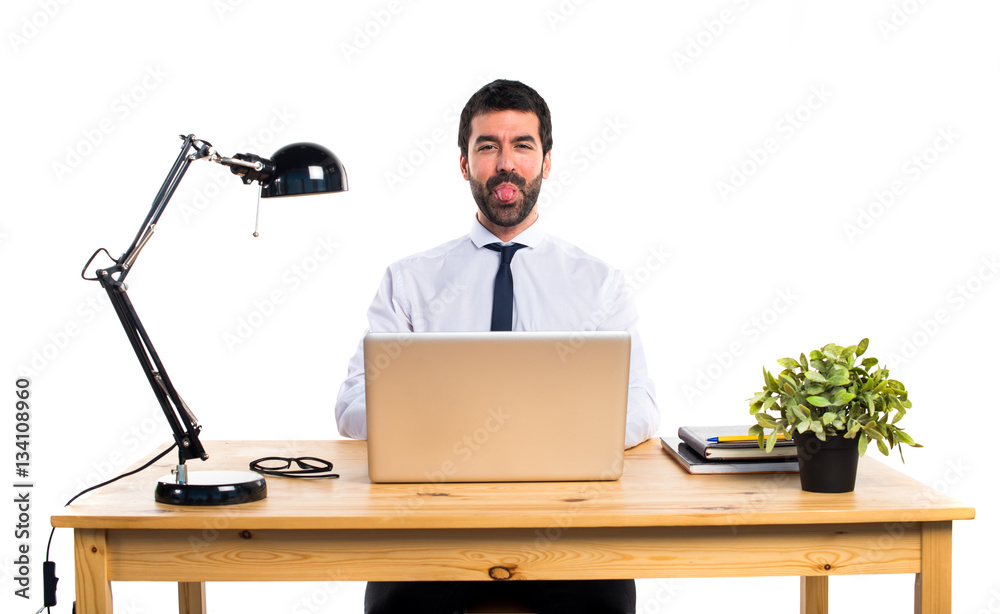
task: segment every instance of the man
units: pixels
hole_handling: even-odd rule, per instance
[[[659,426],[659,415],[636,327],[637,313],[622,274],[574,246],[546,234],[539,224],[536,204],[542,183],[550,174],[552,138],[549,108],[536,91],[518,81],[497,80],[481,88],[469,101],[461,114],[459,130],[460,169],[469,184],[478,209],[470,234],[390,265],[367,315],[371,332],[404,332],[514,330],[627,330],[632,336],[625,447],[637,445],[654,434]],[[449,614],[462,611],[487,595],[499,594],[525,601],[538,613],[635,612],[635,586],[633,581],[538,582],[498,583],[484,582],[368,583],[364,609],[370,614],[389,612],[420,612]],[[363,349],[360,345],[338,396],[335,414],[341,435],[366,439]],[[502,277],[513,291],[513,302],[500,300]]]

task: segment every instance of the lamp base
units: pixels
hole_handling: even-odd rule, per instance
[[[178,484],[176,475],[166,475],[158,481],[155,492],[155,500],[160,503],[183,506],[210,506],[242,504],[262,500],[268,495],[264,478],[256,473],[235,471],[202,471],[188,473],[186,484]]]

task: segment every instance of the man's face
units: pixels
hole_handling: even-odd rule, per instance
[[[485,227],[497,234],[498,229],[509,229],[503,233],[509,235],[511,230],[521,231],[535,221],[537,214],[535,207],[542,181],[549,176],[551,151],[543,156],[538,126],[540,122],[534,113],[506,110],[477,115],[470,122],[471,130],[468,147],[468,158],[461,157],[460,161],[463,177],[470,182],[472,193],[479,209],[479,218]]]

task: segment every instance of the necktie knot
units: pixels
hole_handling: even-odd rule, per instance
[[[486,248],[499,252],[501,257],[501,263],[509,265],[511,262],[515,253],[520,249],[527,246],[522,244],[514,243],[507,245],[503,245],[500,243],[493,243],[485,245]]]

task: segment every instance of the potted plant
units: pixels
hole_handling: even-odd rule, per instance
[[[777,361],[784,369],[775,377],[764,368],[765,387],[750,399],[750,411],[758,423],[750,428],[749,434],[757,436],[759,447],[771,451],[779,434],[794,439],[797,449],[803,490],[818,492],[851,492],[854,488],[858,457],[864,455],[870,442],[874,440],[880,452],[887,456],[892,448],[902,444],[920,447],[898,424],[911,406],[904,384],[888,377],[888,369],[879,366],[876,358],[870,357],[857,361],[866,352],[869,342],[866,337],[856,345],[845,347],[829,344],[797,359],[783,358]]]

